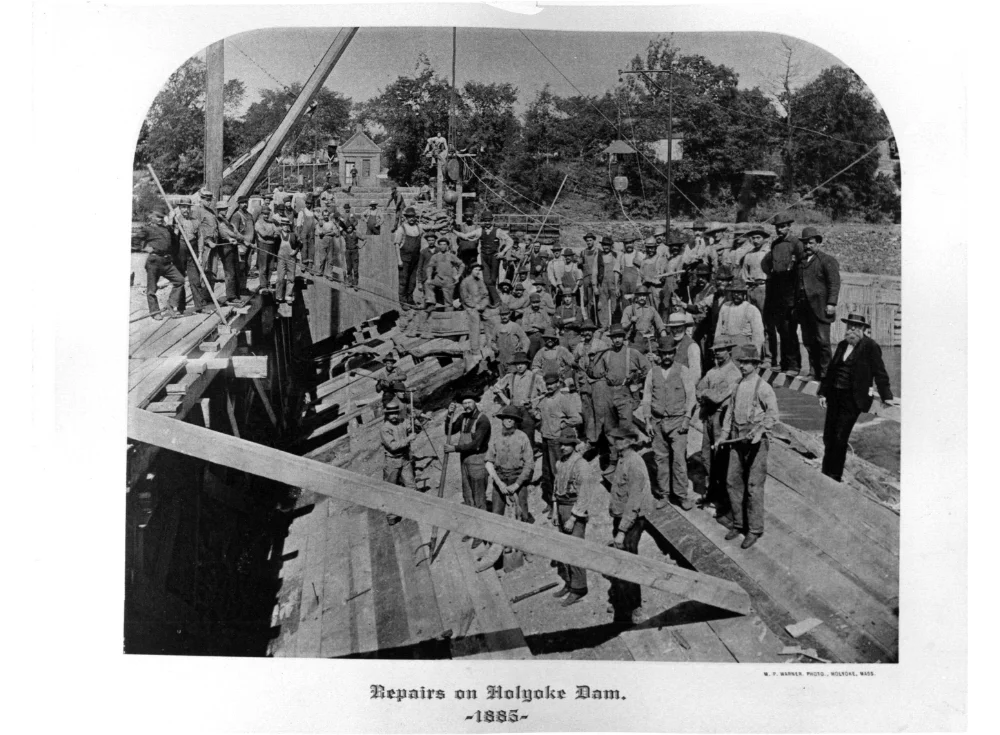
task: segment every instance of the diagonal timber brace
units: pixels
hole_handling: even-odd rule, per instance
[[[136,408],[129,408],[128,436],[133,439],[352,503],[519,549],[528,553],[582,567],[598,573],[666,591],[681,597],[740,614],[750,613],[749,595],[736,583],[691,571],[592,542],[502,517],[464,505],[431,497],[369,477]]]

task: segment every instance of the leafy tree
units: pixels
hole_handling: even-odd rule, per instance
[[[427,139],[438,133],[447,135],[451,89],[450,83],[435,73],[426,56],[421,53],[414,76],[398,78],[375,97],[357,107],[355,120],[365,126],[379,125],[385,132],[385,138],[380,143],[389,162],[388,175],[398,182],[410,182],[416,179],[419,173],[426,173],[426,159],[420,158]],[[465,115],[464,104],[459,97],[458,114]]]
[[[824,135],[797,129],[794,133],[794,163],[797,183],[801,189],[818,186],[854,162],[866,151],[891,135],[888,119],[863,81],[853,70],[835,66],[823,70],[816,79],[800,88],[791,96],[796,115],[796,125],[816,131]],[[835,218],[844,216],[857,207],[869,209],[892,205],[892,197],[886,198],[885,184],[877,179],[878,155],[874,152],[815,192],[816,202],[829,209]]]
[[[465,113],[458,122],[458,146],[476,153],[478,163],[488,170],[498,170],[509,150],[516,145],[521,131],[521,126],[514,112],[518,89],[509,83],[500,84],[471,81],[465,84],[462,91],[462,97],[465,104]]]
[[[303,116],[291,131],[284,148],[285,155],[295,155],[311,152],[324,145],[330,137],[344,138],[350,129],[350,120],[352,100],[339,93],[322,87],[314,98],[316,105],[314,113]],[[283,89],[259,89],[260,100],[250,105],[245,114],[239,136],[239,145],[243,151],[248,150],[276,129],[301,91],[303,85],[295,83]]]
[[[191,191],[204,183],[204,156],[206,63],[193,56],[174,72],[154,99],[141,128],[134,158],[134,168],[140,168],[151,163],[167,191]],[[224,101],[227,114],[224,120],[224,155],[232,155],[235,147],[234,129],[238,124],[232,116],[232,111],[239,106],[245,92],[243,83],[236,79],[227,81],[224,88]]]

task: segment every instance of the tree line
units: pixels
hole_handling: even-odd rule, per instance
[[[789,204],[808,192],[813,204],[835,219],[858,217],[871,221],[898,221],[900,206],[898,165],[894,176],[878,173],[879,153],[864,154],[893,135],[887,118],[861,78],[850,69],[831,65],[805,84],[791,85],[791,50],[784,82],[770,95],[758,88],[741,90],[737,73],[700,55],[681,53],[667,37],[651,40],[645,55],[630,59],[627,68],[644,72],[624,75],[616,87],[599,95],[558,96],[546,85],[519,116],[515,111],[519,89],[508,83],[469,81],[456,90],[422,55],[412,75],[401,75],[368,101],[358,103],[326,88],[320,92],[315,113],[301,121],[285,143],[284,155],[312,152],[335,136],[344,142],[358,123],[382,146],[390,178],[401,185],[417,185],[429,170],[422,154],[426,139],[441,132],[455,146],[475,154],[474,177],[465,187],[478,190],[480,202],[508,209],[480,180],[527,212],[532,202],[550,202],[565,174],[570,173],[573,192],[596,201],[610,215],[623,209],[632,217],[660,217],[666,204],[666,164],[656,156],[653,145],[666,138],[671,96],[673,133],[682,139],[683,157],[673,163],[672,211],[678,215],[735,206],[745,171],[781,169],[783,175],[755,194],[762,203],[774,198]],[[186,192],[202,185],[205,63],[192,57],[174,73],[157,96],[141,128],[135,156],[136,169],[151,162],[169,189]],[[224,156],[227,164],[275,130],[302,85],[259,90],[260,99],[236,116],[247,91],[241,82],[232,79],[225,86]],[[612,170],[601,150],[618,138],[636,149],[638,154],[620,156]],[[619,198],[612,189],[612,175],[626,175],[629,185]],[[455,124],[449,130],[449,111]]]

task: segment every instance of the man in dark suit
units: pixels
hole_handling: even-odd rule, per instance
[[[835,315],[840,289],[839,263],[835,258],[817,249],[823,238],[816,228],[806,227],[802,232],[803,257],[796,270],[796,316],[802,330],[802,341],[807,350],[813,375],[818,382],[822,380],[831,358],[830,325]]]
[[[871,338],[864,336],[864,329],[871,327],[862,315],[850,314],[842,321],[848,326],[845,338],[837,347],[818,391],[820,406],[826,409],[822,473],[841,482],[849,437],[860,414],[870,410],[873,401],[869,390],[874,382],[882,405],[891,405],[893,398],[888,374],[883,363],[881,349]]]
[[[778,361],[783,372],[797,375],[801,368],[801,360],[795,312],[795,273],[802,256],[802,244],[791,233],[792,218],[786,214],[779,214],[773,218],[776,235],[772,241],[769,253],[760,261],[761,269],[766,275],[764,310],[762,316],[772,361]],[[780,339],[780,357],[778,350],[778,339]]]

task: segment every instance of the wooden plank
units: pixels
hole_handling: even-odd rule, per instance
[[[297,655],[297,632],[299,627],[302,598],[302,589],[307,557],[307,544],[320,520],[320,515],[314,507],[309,513],[294,520],[290,526],[282,551],[286,559],[282,564],[279,574],[281,585],[278,590],[276,603],[272,615],[271,626],[278,629],[277,636],[269,643],[269,654],[278,657],[293,657]]]
[[[266,378],[268,374],[268,358],[265,354],[261,356],[234,356],[230,359],[233,370],[234,377],[239,378],[251,378],[255,379]]]
[[[360,507],[352,507],[346,515],[350,551],[349,562],[351,576],[350,580],[348,610],[351,627],[351,645],[352,653],[368,653],[378,650],[369,535],[369,521],[367,509]]]
[[[129,368],[129,389],[130,391],[154,370],[161,362],[160,358],[138,359],[134,359],[130,358],[128,364]]]
[[[209,315],[203,315],[199,317],[187,317],[180,319],[171,320],[171,325],[166,332],[159,334],[156,339],[147,342],[129,356],[135,358],[148,358],[155,357],[165,354],[185,337],[203,325]]]
[[[765,663],[783,660],[778,655],[784,643],[764,623],[757,615],[749,615],[708,621],[709,626],[739,663]]]
[[[183,367],[186,361],[183,356],[175,356],[160,359],[160,364],[128,393],[129,406],[142,407],[148,404],[173,378]]]
[[[322,604],[324,589],[328,522],[325,498],[322,503],[318,503],[314,511],[316,515],[316,522],[307,538],[298,630],[296,634],[298,657],[319,657],[321,653],[322,627]]]
[[[410,630],[410,643],[414,644],[440,637],[444,629],[441,615],[428,563],[429,557],[427,547],[422,547],[417,523],[408,519],[404,519],[391,529],[391,534],[396,551],[396,556],[399,567]]]
[[[403,647],[411,640],[409,624],[399,563],[386,515],[368,508],[369,547],[372,573],[372,595],[375,608],[376,634],[379,650],[384,652]]]
[[[749,613],[750,599],[738,585],[599,544],[498,516],[481,510],[406,490],[372,478],[182,422],[164,418],[135,408],[129,410],[128,434],[131,438],[253,474],[381,511],[391,513],[505,545],[547,558],[561,561],[614,577],[650,586],[679,596],[741,614]]]
[[[686,642],[690,647],[687,651],[690,660],[700,662],[733,663],[738,660],[723,643],[711,627],[705,622],[683,624],[670,628],[672,634],[683,646]]]
[[[351,617],[348,609],[351,581],[349,534],[347,512],[349,507],[331,498],[327,504],[327,521],[328,527],[325,553],[326,561],[324,580],[321,643],[320,655],[326,658],[348,655],[352,652],[352,632]]]

